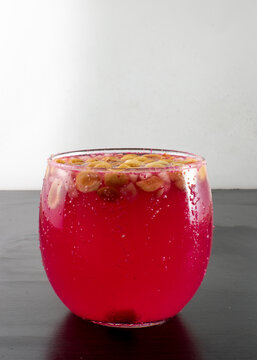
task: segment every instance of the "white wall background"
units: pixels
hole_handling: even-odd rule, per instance
[[[0,143],[1,165],[0,189],[40,189],[48,155],[57,152],[82,148],[128,146],[173,148],[202,154],[207,158],[211,183],[214,188],[257,188],[257,0],[174,0],[6,0],[0,2]]]

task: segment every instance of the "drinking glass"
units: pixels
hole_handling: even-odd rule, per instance
[[[206,272],[211,248],[213,224],[212,198],[207,176],[205,159],[193,154],[177,151],[157,149],[120,149],[116,148],[76,151],[54,155],[49,158],[40,199],[39,231],[40,235],[40,246],[44,268],[51,284],[56,293],[62,301],[72,312],[80,317],[102,325],[117,327],[142,327],[160,324],[178,313],[190,300],[200,285]],[[117,168],[109,167],[85,167],[83,159],[93,159],[100,154],[115,161],[117,154],[136,156],[140,155],[152,159],[160,155],[173,158],[173,162],[166,166],[130,167]]]

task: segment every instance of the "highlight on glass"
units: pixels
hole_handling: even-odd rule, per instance
[[[211,249],[213,221],[212,198],[206,170],[206,161],[200,156],[183,152],[169,150],[137,149],[101,149],[77,151],[54,155],[49,158],[40,199],[40,215],[39,222],[40,246],[44,267],[49,280],[56,293],[62,301],[72,312],[80,317],[102,325],[118,327],[141,327],[159,324],[174,316],[188,303],[199,287],[206,272]]]

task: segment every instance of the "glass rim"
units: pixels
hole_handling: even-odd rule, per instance
[[[56,162],[55,160],[65,156],[80,156],[93,154],[97,155],[109,153],[112,154],[124,154],[133,153],[142,155],[147,154],[158,154],[181,155],[181,157],[191,157],[197,161],[192,163],[187,164],[175,165],[170,164],[169,166],[165,167],[149,167],[123,168],[119,171],[126,172],[133,172],[142,171],[146,172],[170,170],[197,168],[202,165],[206,165],[206,161],[204,157],[193,153],[182,151],[169,149],[147,148],[94,148],[96,149],[91,149],[75,150],[57,153],[51,155],[47,160],[49,165],[57,167],[62,169],[69,170],[81,170],[85,169],[82,165],[74,164],[68,164]],[[110,172],[116,168],[90,168],[89,171],[106,172]]]

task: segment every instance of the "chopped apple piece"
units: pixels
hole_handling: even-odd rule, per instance
[[[146,164],[145,167],[150,168],[165,167],[169,166],[168,162],[167,162],[163,160],[161,160],[152,162]]]
[[[122,162],[123,161],[131,159],[134,159],[138,157],[138,155],[136,154],[127,154],[121,157]]]
[[[75,165],[81,165],[85,163],[84,161],[78,158],[71,158],[70,160],[69,158],[68,164]]]
[[[129,183],[129,178],[126,174],[122,173],[114,172],[107,172],[104,176],[104,183],[108,186],[118,186],[118,187],[122,186]]]
[[[140,161],[139,161],[136,159],[130,159],[126,160],[124,164],[128,165],[130,167],[140,167],[141,165]]]
[[[62,183],[61,179],[55,178],[51,185],[51,187],[49,191],[47,200],[49,208],[52,209],[54,209],[60,204],[63,187],[63,183]]]
[[[181,171],[178,171],[174,172],[170,172],[170,177],[171,181],[175,184],[176,187],[182,190],[186,189],[185,188],[185,180],[182,172]]]
[[[81,171],[76,177],[76,188],[80,191],[85,193],[95,191],[100,187],[101,181],[100,177],[95,173],[87,171]]]
[[[202,166],[201,167],[198,172],[198,176],[200,180],[200,181],[204,181],[207,175],[206,166],[204,165]]]
[[[164,182],[160,177],[156,176],[152,176],[148,178],[147,179],[136,182],[136,185],[142,190],[148,192],[153,192],[161,188],[164,184]]]
[[[106,201],[112,202],[117,200],[120,196],[120,194],[118,190],[113,187],[107,186],[105,186],[98,189],[97,193],[100,198]]]

